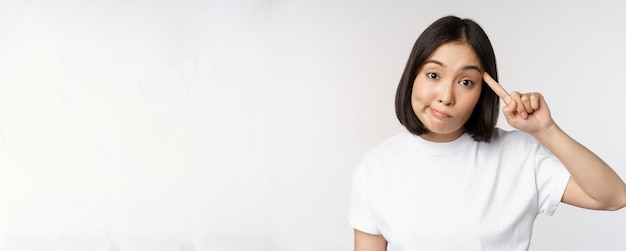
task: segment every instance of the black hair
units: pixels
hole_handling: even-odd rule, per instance
[[[464,19],[454,16],[447,16],[437,20],[424,30],[415,42],[397,89],[395,101],[395,108],[397,119],[412,133],[419,136],[430,132],[416,116],[411,104],[413,84],[417,74],[428,58],[439,46],[447,42],[458,41],[468,44],[476,53],[484,70],[496,80],[498,80],[495,54],[489,39],[483,29],[475,22],[469,19]],[[463,127],[475,140],[489,142],[495,131],[499,112],[499,98],[492,89],[487,87],[483,80],[483,87],[478,101],[470,117]]]

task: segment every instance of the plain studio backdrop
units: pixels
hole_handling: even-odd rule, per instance
[[[568,133],[594,151],[626,178],[624,95],[626,44],[624,1],[529,1],[505,3],[498,1],[292,1],[288,0],[210,1],[88,0],[46,1],[0,1],[0,250],[351,250],[353,231],[346,221],[353,168],[363,153],[383,140],[403,130],[395,117],[393,102],[397,84],[415,39],[432,21],[449,14],[475,19],[486,30],[496,51],[501,84],[510,91],[543,93],[557,122]],[[590,211],[562,205],[553,217],[538,216],[530,250],[626,250],[626,210],[615,212]],[[501,115],[500,127],[510,129]]]

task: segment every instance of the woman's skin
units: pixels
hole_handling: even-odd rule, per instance
[[[448,42],[438,47],[427,60],[418,73],[413,85],[412,106],[416,115],[430,132],[420,136],[426,140],[437,142],[447,142],[455,140],[464,133],[463,125],[469,118],[479,98],[483,80],[505,103],[503,113],[510,126],[532,136],[553,153],[565,166],[571,175],[563,196],[562,202],[579,207],[600,210],[616,210],[626,206],[626,186],[620,178],[608,165],[592,152],[569,136],[559,128],[552,118],[548,107],[542,95],[538,93],[509,93],[480,67],[480,61],[471,47],[464,42]],[[385,251],[387,242],[382,235],[373,235],[354,229],[355,251]]]
[[[468,44],[461,42],[449,42],[438,47],[425,62],[419,71],[414,81],[411,100],[413,111],[430,133],[419,136],[429,141],[438,142],[447,142],[455,140],[464,133],[463,126],[471,115],[473,110],[479,99],[482,87],[482,71],[480,60],[474,51]]]

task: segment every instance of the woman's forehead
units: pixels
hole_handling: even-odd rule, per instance
[[[469,69],[478,68],[479,72],[482,70],[480,60],[474,50],[469,44],[461,42],[449,42],[441,45],[435,49],[423,64],[428,65],[432,64],[433,66],[437,65],[441,67],[455,69]]]

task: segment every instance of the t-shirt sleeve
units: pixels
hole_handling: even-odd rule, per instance
[[[538,195],[538,205],[539,213],[543,213],[547,215],[552,216],[560,204],[563,195],[570,178],[570,174],[560,160],[547,149],[543,146],[539,144],[536,156],[536,161],[535,172]]]
[[[381,234],[373,219],[369,203],[362,189],[362,185],[364,181],[362,168],[357,168],[354,172],[352,182],[352,190],[351,195],[350,206],[347,218],[349,223],[353,228],[369,234]]]

